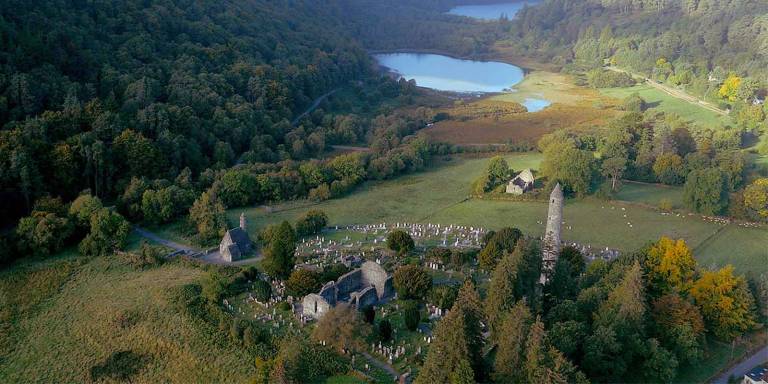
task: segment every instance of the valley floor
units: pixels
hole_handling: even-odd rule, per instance
[[[330,225],[371,224],[385,222],[406,222],[454,224],[497,229],[506,226],[513,226],[532,236],[543,235],[547,207],[546,203],[471,199],[468,194],[471,182],[480,175],[488,160],[454,157],[426,171],[392,180],[366,183],[346,197],[330,200],[317,204],[302,200],[273,206],[232,209],[228,211],[229,219],[234,223],[241,212],[246,212],[253,235],[266,226],[284,220],[293,221],[309,209],[322,209],[329,215]],[[701,263],[706,266],[721,266],[731,263],[740,273],[768,271],[765,261],[768,257],[768,227],[748,228],[736,222],[724,223],[698,215],[682,212],[682,188],[627,182],[615,201],[605,201],[593,198],[569,199],[565,205],[563,236],[565,241],[572,241],[599,247],[607,247],[629,252],[663,236],[685,239]],[[512,169],[537,168],[542,155],[532,153],[509,155],[507,159]],[[655,208],[662,198],[669,199],[680,213],[663,214]],[[178,239],[178,234],[171,229],[165,233]]]

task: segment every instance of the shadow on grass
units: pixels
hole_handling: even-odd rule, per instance
[[[128,381],[135,375],[141,371],[151,360],[151,356],[143,354],[136,353],[132,351],[119,351],[114,353],[102,363],[91,367],[90,373],[90,377],[93,382],[99,382],[105,380],[114,380],[123,382]]]

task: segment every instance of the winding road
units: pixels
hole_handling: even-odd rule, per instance
[[[768,363],[768,346],[764,346],[752,355],[731,368],[710,382],[714,384],[727,384],[730,377],[738,378],[740,383],[741,378],[753,368],[761,364]]]

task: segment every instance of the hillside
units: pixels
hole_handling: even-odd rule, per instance
[[[35,198],[50,193],[69,199],[87,187],[103,198],[113,196],[131,176],[173,177],[187,167],[195,174],[209,167],[229,167],[246,150],[251,158],[273,161],[285,156],[277,147],[283,143],[290,149],[293,141],[306,138],[313,132],[299,131],[286,138],[294,129],[288,123],[317,97],[338,86],[372,73],[370,59],[355,41],[337,27],[339,21],[332,6],[314,1],[105,1],[58,1],[34,2],[3,0],[0,4],[0,191],[3,197],[2,217],[11,219],[29,210]]]

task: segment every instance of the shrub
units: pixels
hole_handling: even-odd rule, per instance
[[[417,265],[407,265],[399,267],[395,272],[393,279],[394,287],[401,299],[419,299],[424,298],[429,291],[432,285],[432,278],[423,268]]]
[[[366,323],[373,324],[373,323],[375,319],[376,312],[373,306],[368,306],[363,309],[363,318]]]
[[[430,292],[429,297],[430,302],[434,305],[442,309],[447,310],[451,308],[456,299],[458,295],[458,287],[451,285],[442,285],[434,287]]]
[[[340,263],[336,263],[326,267],[323,270],[320,278],[322,284],[329,281],[335,281],[341,276],[352,270],[345,265]]]
[[[327,215],[322,210],[310,210],[296,222],[296,232],[298,236],[305,236],[318,233],[327,225],[328,219]]]
[[[384,319],[379,322],[378,327],[378,335],[380,340],[385,342],[390,340],[392,335],[392,329],[391,325],[389,321],[385,319]]]
[[[269,382],[287,382],[291,383],[322,382],[324,378],[345,372],[349,370],[349,363],[345,358],[337,353],[329,346],[325,346],[312,342],[305,338],[297,336],[283,340],[272,370]]]
[[[590,86],[595,88],[629,87],[635,84],[634,79],[629,74],[622,72],[611,71],[599,69],[595,69],[587,73],[587,81]]]
[[[268,301],[271,297],[271,285],[267,282],[263,280],[256,280],[253,284],[253,291],[255,298],[259,301],[263,303]]]
[[[142,241],[139,252],[138,253],[130,252],[121,253],[122,260],[134,268],[139,269],[144,269],[159,265],[163,262],[163,259],[159,248],[149,245],[146,241]]]
[[[399,255],[404,255],[412,251],[415,247],[414,241],[408,233],[402,230],[394,230],[388,234],[387,239],[387,244],[388,248],[394,251],[398,252]]]
[[[659,209],[666,212],[671,212],[673,209],[673,204],[671,200],[667,198],[661,198],[659,202]]]
[[[420,312],[418,307],[418,303],[414,300],[408,300],[403,302],[403,313],[404,321],[406,328],[412,331],[416,330],[420,322]]]
[[[209,274],[208,278],[203,282],[202,289],[202,296],[207,300],[212,303],[219,303],[224,296],[227,292],[227,285],[226,279],[216,272],[212,270]]]
[[[317,202],[325,201],[331,198],[331,193],[330,188],[327,183],[323,183],[317,187],[310,190],[308,195],[308,199]]]
[[[622,106],[625,111],[634,112],[643,112],[646,108],[646,104],[645,100],[636,93],[634,93],[623,100]]]
[[[305,269],[297,269],[292,272],[286,283],[286,293],[297,298],[302,297],[310,293],[316,292],[321,287],[320,277],[319,273]]]
[[[450,263],[451,255],[452,251],[448,248],[440,247],[434,247],[427,250],[426,254],[426,258],[430,260],[440,261],[444,264]]]

